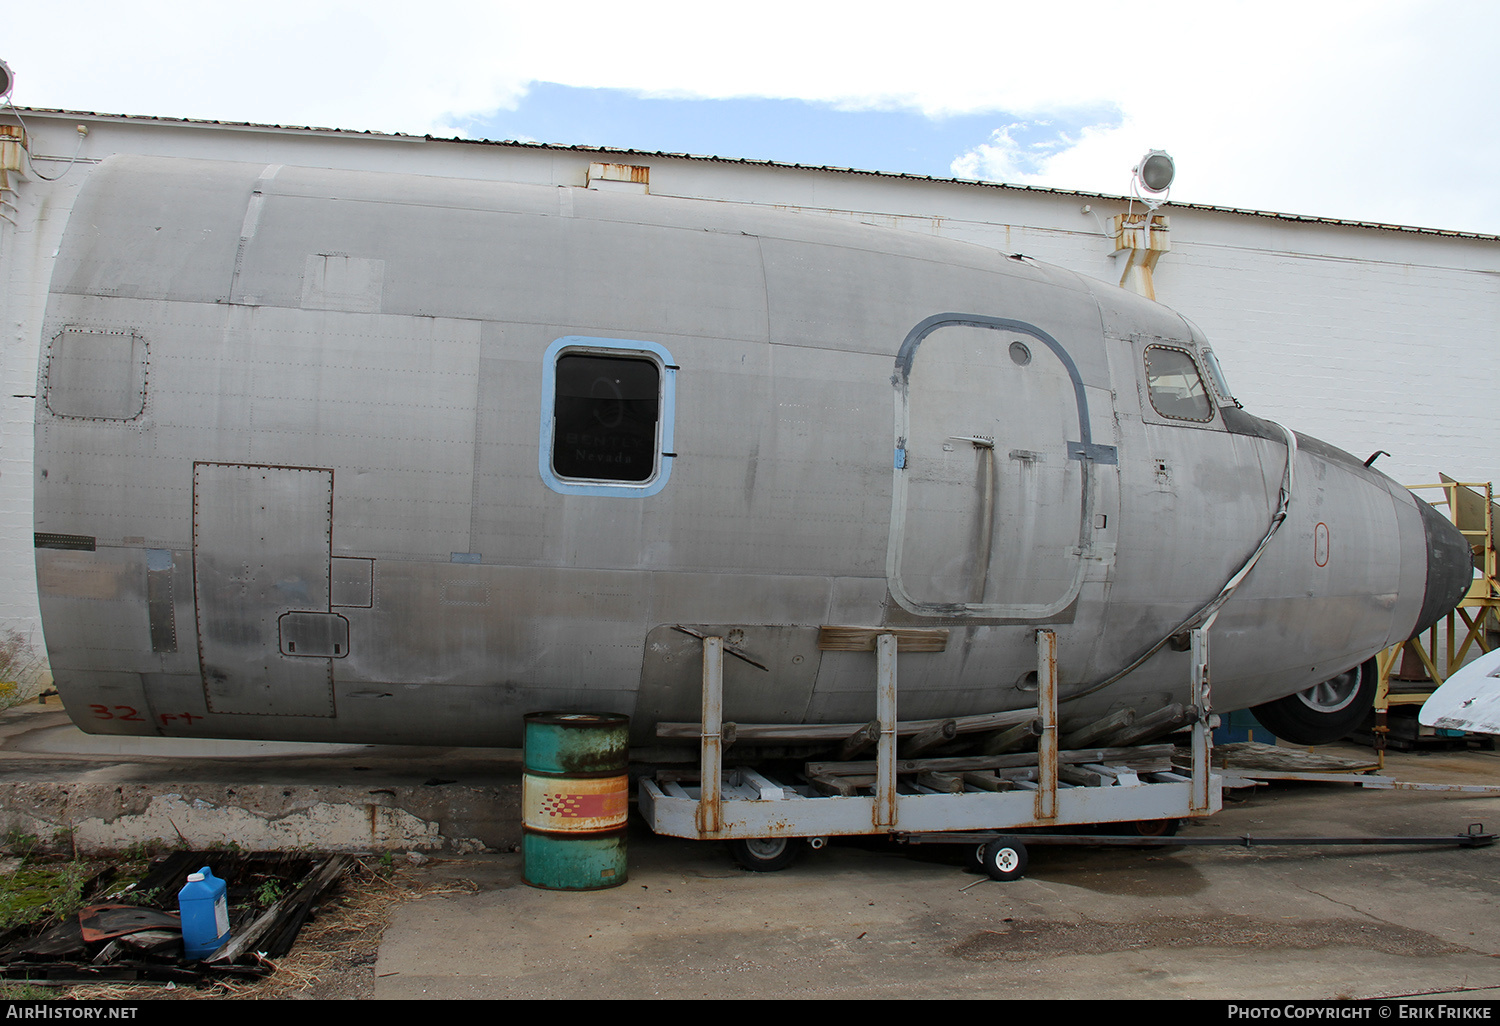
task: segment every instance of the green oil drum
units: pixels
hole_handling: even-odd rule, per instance
[[[556,890],[593,890],[616,886],[627,881],[626,826],[628,807],[628,753],[629,717],[615,714],[542,712],[525,715],[523,795],[523,878],[528,885]]]

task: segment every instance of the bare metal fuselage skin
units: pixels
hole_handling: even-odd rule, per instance
[[[660,720],[697,720],[700,642],[676,627],[720,635],[765,666],[726,661],[725,718],[741,722],[866,722],[874,713],[872,656],[818,648],[820,625],[949,627],[945,650],[901,657],[900,717],[913,720],[1033,705],[1036,628],[1057,630],[1063,690],[1108,678],[1213,597],[1269,529],[1289,451],[1281,432],[1210,394],[1206,418],[1159,407],[1148,392],[1147,350],[1200,362],[1203,338],[1169,309],[1075,275],[959,243],[748,206],[544,187],[256,165],[118,157],[92,172],[72,213],[49,292],[36,418],[37,571],[50,665],[69,713],[87,731],[113,733],[457,745],[516,745],[526,711],[581,710],[629,713],[641,738]],[[1214,707],[1243,708],[1308,688],[1408,636],[1431,603],[1425,517],[1405,489],[1333,448],[1302,438],[1289,517],[1213,626]],[[656,368],[656,433],[639,480],[559,470],[570,445],[553,424],[568,355],[619,357]],[[1125,680],[1063,707],[1068,721],[1186,701],[1188,655],[1165,648]]]

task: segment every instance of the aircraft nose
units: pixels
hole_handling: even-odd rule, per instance
[[[1426,594],[1412,635],[1427,629],[1448,613],[1466,594],[1473,578],[1472,552],[1468,541],[1451,522],[1428,503],[1417,499],[1423,522],[1427,552]]]

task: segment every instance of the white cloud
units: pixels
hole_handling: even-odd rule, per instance
[[[1272,0],[1207,4],[1162,0],[1137,8],[1102,2],[952,4],[878,14],[874,8],[768,0],[747,9],[662,0],[648,7],[577,0],[564,7],[515,2],[434,2],[419,6],[393,0],[263,0],[253,5],[75,0],[65,10],[32,3],[8,12],[0,53],[17,72],[16,103],[115,112],[450,134],[454,125],[516,104],[531,82],[632,89],[663,96],[797,98],[852,109],[915,109],[933,115],[1003,110],[996,137],[977,140],[962,164],[965,171],[1066,188],[1123,193],[1134,161],[1148,148],[1167,148],[1179,163],[1174,199],[1500,232],[1500,189],[1493,181],[1500,150],[1486,109],[1500,93],[1500,73],[1490,49],[1500,33],[1500,5],[1478,0],[1437,4],[1400,0],[1366,0],[1357,6]],[[1107,107],[1122,112],[1112,123],[1084,127],[1037,151],[1017,131],[1068,111]]]
[[[1029,185],[1048,185],[1061,168],[1066,168],[1069,159],[1087,151],[1095,139],[1106,136],[1116,128],[1118,120],[1086,123],[1074,131],[1063,123],[1039,119],[1035,121],[1010,122],[994,130],[988,139],[953,160],[951,169],[955,176]],[[1100,184],[1093,191],[1111,191],[1110,186]]]

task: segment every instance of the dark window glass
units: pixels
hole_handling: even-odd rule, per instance
[[[554,472],[564,478],[637,482],[651,478],[656,471],[660,384],[660,371],[651,360],[583,354],[561,355],[557,362],[552,461]]]
[[[1213,408],[1207,394],[1207,389],[1192,356],[1187,350],[1154,345],[1147,347],[1145,351],[1148,391],[1151,404],[1161,415],[1175,419],[1206,422],[1213,418]]]

